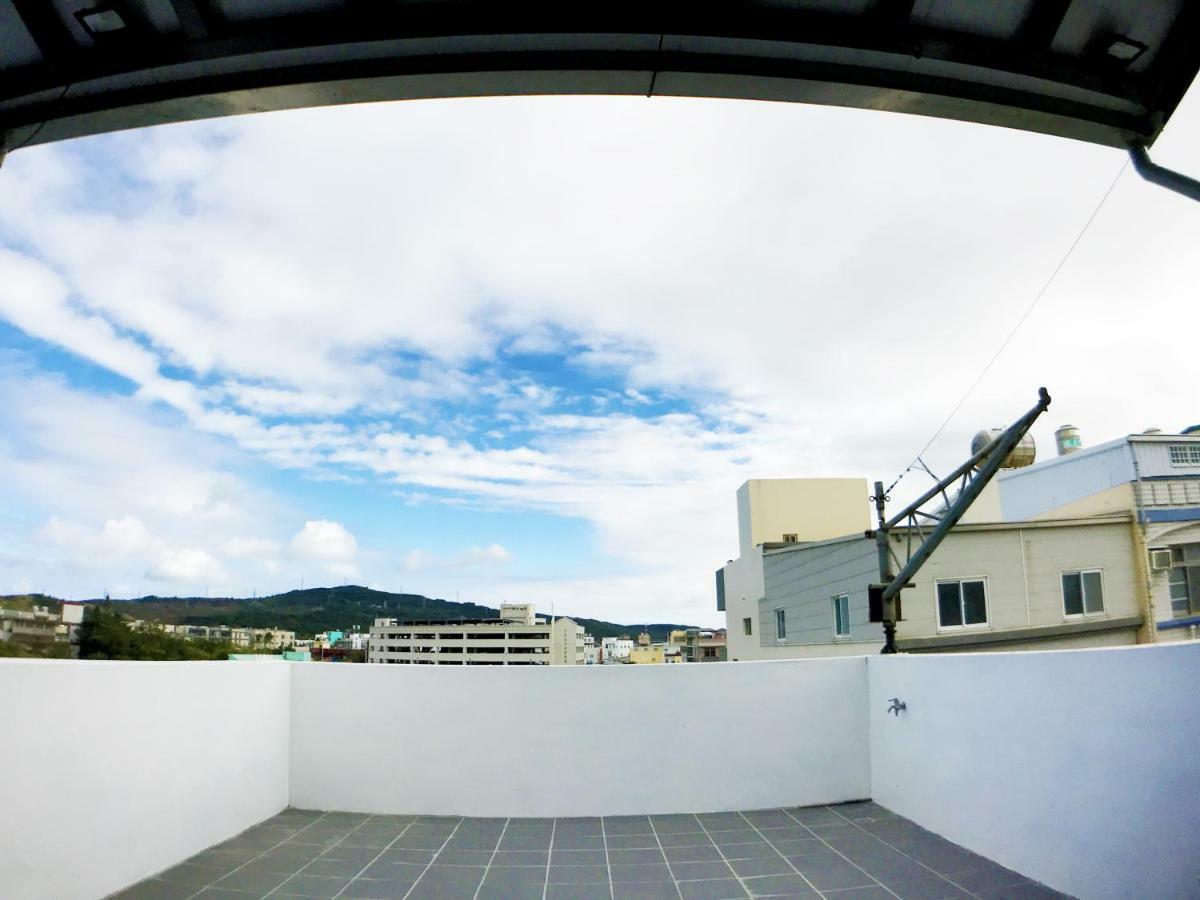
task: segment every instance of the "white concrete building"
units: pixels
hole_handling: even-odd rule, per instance
[[[607,664],[615,664],[627,662],[634,647],[634,641],[626,637],[615,638],[606,636],[602,641],[602,663]]]
[[[1076,450],[1026,468],[1001,473],[996,480],[996,502],[1004,520],[1044,519],[1121,513],[1135,518],[1137,547],[1130,560],[1150,595],[1156,640],[1173,640],[1200,637],[1200,432],[1177,434],[1153,432],[1125,436],[1093,447]]]
[[[376,619],[370,634],[367,657],[368,663],[455,665],[584,665],[584,629],[569,618],[558,618],[552,623],[536,617],[532,604],[503,604],[499,619],[444,622],[401,623],[394,619]]]
[[[354,631],[344,634],[342,638],[337,642],[337,646],[343,648],[357,651],[362,650],[367,650],[369,642],[369,632]]]
[[[597,644],[594,636],[585,633],[584,638],[584,660],[586,665],[596,665],[601,663],[602,659],[602,650],[601,645]]]

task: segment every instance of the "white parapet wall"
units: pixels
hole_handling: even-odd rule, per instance
[[[1200,644],[1070,651],[879,657],[870,660],[872,796],[878,803],[955,842],[1059,890],[1083,898],[1194,898],[1200,893]],[[885,712],[893,696],[908,706],[899,716]]]
[[[164,869],[282,810],[288,804],[289,666],[201,663],[0,660],[0,772],[4,772],[4,789],[0,797],[0,895],[7,900],[96,900]]]
[[[866,658],[709,665],[574,667],[498,667],[299,665],[293,668],[291,766],[292,805],[300,807],[386,813],[462,814],[484,816],[569,816],[716,811],[828,803],[868,797],[870,789]]]
[[[94,900],[175,864],[291,805],[328,810],[496,816],[569,816],[712,811],[831,803],[869,797],[930,830],[1057,889],[1084,898],[1196,897],[1200,867],[1200,703],[1200,643],[1075,651],[847,658],[679,666],[471,667],[299,664],[145,663],[0,660],[0,769],[6,777],[0,810],[0,898]],[[908,705],[898,717],[884,712],[892,696]]]

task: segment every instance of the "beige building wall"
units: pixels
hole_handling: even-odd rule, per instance
[[[637,646],[632,649],[629,655],[628,662],[631,664],[663,664],[665,659],[663,646],[657,645],[655,646]]]
[[[1032,518],[1039,520],[1078,518],[1128,513],[1133,513],[1134,506],[1133,483],[1124,483],[1078,500],[1047,511]]]
[[[916,652],[1045,649],[1135,644],[1138,624],[1146,614],[1134,564],[1135,536],[1128,515],[1101,519],[958,525],[926,563],[902,595],[903,616],[896,633],[901,649]],[[773,593],[764,599],[743,600],[740,592],[726,591],[731,661],[875,654],[882,646],[882,626],[866,622],[866,587],[873,579],[875,556],[873,540],[850,538],[807,547],[776,547],[757,557],[758,580],[751,576],[743,560],[733,567],[735,584]],[[937,613],[937,585],[940,580],[984,580],[988,613],[985,625],[939,628]],[[1103,612],[1081,616],[1065,615],[1062,580],[1064,571],[1100,570],[1104,597]],[[843,638],[834,637],[830,596],[845,593],[849,599],[851,634]],[[778,641],[772,629],[775,609],[784,609],[788,623],[786,640]],[[895,553],[903,560],[906,542],[904,532],[893,535]],[[745,637],[741,619],[750,616],[755,631],[770,631]]]
[[[961,524],[1000,522],[1004,521],[998,484],[993,480],[987,484],[979,495],[970,505],[960,520]]]
[[[938,630],[936,615],[936,582],[942,579],[983,577],[987,584],[988,626],[977,630],[996,632],[1029,627],[1063,625],[1080,619],[1065,617],[1063,609],[1062,572],[1097,568],[1102,571],[1105,613],[1085,620],[1111,619],[1139,615],[1132,562],[1132,542],[1127,519],[1101,524],[1070,524],[1017,527],[1011,525],[952,532],[916,576],[914,588],[905,590],[902,596],[904,621],[898,626],[897,637],[930,637],[951,632]]]
[[[550,636],[550,665],[585,665],[585,629],[566,616],[553,621]]]
[[[870,493],[866,478],[803,478],[799,479],[756,479],[745,482],[737,491],[740,556],[747,557],[755,546],[769,542],[782,542],[785,535],[794,534],[799,542],[823,540],[865,530],[870,527],[868,498]]]
[[[1200,522],[1172,522],[1168,523],[1154,523],[1147,528],[1146,542],[1147,548],[1162,548],[1174,545],[1200,544]],[[1149,571],[1149,592],[1155,622],[1165,622],[1173,619],[1169,581],[1169,570]],[[1193,627],[1156,630],[1155,642],[1166,643],[1200,639],[1200,627]]]

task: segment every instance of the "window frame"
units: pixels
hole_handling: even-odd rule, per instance
[[[786,609],[783,607],[778,607],[774,609],[775,614],[776,642],[787,642]]]
[[[743,629],[743,636],[753,636],[753,617],[743,617],[742,621]]]
[[[956,633],[966,631],[988,630],[992,627],[991,618],[989,580],[987,575],[969,575],[956,577],[938,578],[933,580],[933,597],[936,631]],[[983,584],[985,620],[981,623],[966,624],[962,584],[968,582],[979,582]],[[952,583],[959,584],[959,606],[963,621],[961,625],[943,625],[941,618],[941,610],[939,594],[939,585]]]
[[[848,640],[851,636],[851,628],[849,616],[849,593],[843,593],[831,596],[831,602],[833,614],[833,632],[834,640]],[[839,630],[839,623],[845,624],[845,632]]]
[[[1108,615],[1105,599],[1107,591],[1102,567],[1079,568],[1065,569],[1060,570],[1060,589],[1064,619],[1073,621],[1088,618],[1104,617]],[[1080,577],[1080,589],[1081,613],[1068,613],[1066,609],[1066,595],[1064,579],[1067,575],[1076,575]],[[1101,610],[1094,612],[1087,612],[1087,597],[1083,575],[1093,573],[1100,576]]]
[[[1188,443],[1168,445],[1168,456],[1171,467],[1183,467],[1200,466],[1200,444]]]

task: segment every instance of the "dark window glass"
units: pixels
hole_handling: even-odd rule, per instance
[[[1081,615],[1083,611],[1082,580],[1079,572],[1073,573],[1064,573],[1062,579],[1065,615]]]
[[[984,585],[983,581],[967,581],[962,583],[964,619],[964,625],[986,624],[987,620],[986,598]]]
[[[939,624],[944,627],[963,625],[960,601],[959,582],[949,582],[947,583],[939,583],[937,587],[939,616]]]
[[[1084,607],[1086,613],[1102,613],[1104,608],[1101,572],[1084,572],[1082,576],[1084,591]]]

